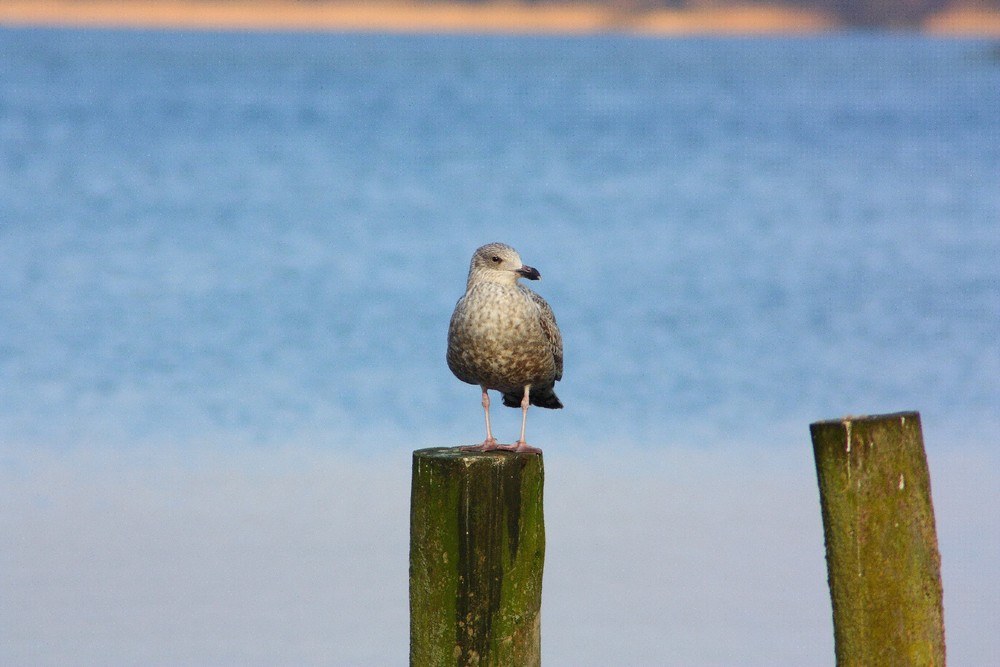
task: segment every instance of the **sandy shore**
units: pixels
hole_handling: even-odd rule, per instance
[[[818,31],[835,28],[835,22],[820,13],[772,7],[749,7],[730,10],[668,11],[625,13],[588,5],[528,5],[512,3],[489,3],[470,5],[457,3],[355,2],[296,2],[292,0],[118,0],[6,0],[0,4],[0,24],[19,24],[213,28],[342,31],[541,33],[580,34],[615,32],[663,34],[708,32],[741,33]]]
[[[1000,37],[1000,11],[993,11],[977,8],[958,8],[944,11],[930,17],[923,23],[925,32],[944,35],[966,36],[973,37]]]
[[[786,7],[753,5],[682,10],[659,10],[629,13],[593,5],[527,5],[509,1],[471,5],[448,2],[416,3],[388,0],[374,2],[267,0],[6,0],[0,3],[0,25],[86,26],[258,30],[281,30],[561,34],[591,34],[611,32],[656,35],[687,34],[743,34],[814,33],[838,29],[837,19],[823,12]],[[1000,36],[1000,13],[970,10],[946,12],[927,21],[927,30],[940,34]]]

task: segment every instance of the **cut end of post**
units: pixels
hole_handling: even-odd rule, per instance
[[[483,451],[466,449],[467,446],[456,446],[454,447],[437,447],[421,449],[413,451],[414,462],[420,459],[443,461],[467,461],[470,465],[474,460],[481,463],[489,461],[499,462],[515,456],[522,457],[541,457],[542,452],[520,452],[504,449],[498,449]]]
[[[809,425],[811,429],[823,428],[838,424],[843,425],[853,424],[876,423],[897,420],[899,420],[903,426],[908,421],[912,421],[919,424],[920,418],[919,412],[915,411],[900,411],[902,412],[874,415],[849,415],[836,419],[822,420],[814,422]]]

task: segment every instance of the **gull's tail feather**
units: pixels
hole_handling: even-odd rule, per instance
[[[529,393],[529,401],[531,405],[551,409],[562,409],[563,405],[555,393],[553,385],[538,387],[532,387]],[[515,393],[504,393],[502,398],[504,406],[515,408],[520,408],[523,394]]]

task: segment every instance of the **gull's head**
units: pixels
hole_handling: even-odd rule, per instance
[[[533,281],[542,278],[535,268],[523,264],[519,255],[513,247],[502,243],[491,243],[478,248],[472,258],[469,275],[469,283],[484,281],[509,284],[515,284],[518,278],[523,277]]]

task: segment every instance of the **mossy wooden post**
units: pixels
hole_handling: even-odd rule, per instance
[[[476,666],[481,667],[535,667],[540,665],[540,612],[544,549],[544,530],[542,504],[544,469],[541,455],[503,452],[472,453],[453,448],[431,448],[413,452],[411,499],[410,581],[410,667]]]
[[[836,660],[839,667],[918,666],[945,665],[945,648],[940,565],[929,478],[918,412],[907,412],[880,416],[854,417],[814,423],[810,426],[819,485],[834,622]]]

